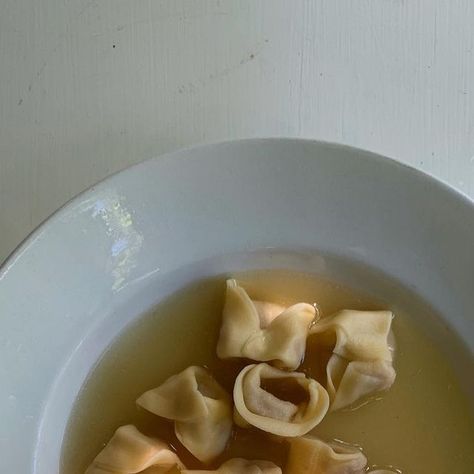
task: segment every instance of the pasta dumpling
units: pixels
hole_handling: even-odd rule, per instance
[[[389,345],[388,340],[393,316],[390,311],[365,311],[343,310],[316,323],[310,331],[314,335],[318,349],[331,352],[326,368],[327,388],[331,401],[331,410],[335,410],[349,406],[358,400],[377,391],[386,390],[393,384],[396,374],[392,364],[392,351]]]
[[[285,473],[290,474],[363,474],[368,461],[360,449],[346,444],[333,442],[327,443],[317,438],[303,437],[291,439],[290,448]]]
[[[232,429],[232,412],[230,396],[203,367],[191,366],[180,373],[171,377],[158,387],[146,392],[138,398],[137,405],[157,415],[175,421],[175,433],[180,442],[200,461],[208,462],[223,452],[230,437]]]
[[[246,358],[258,361],[273,361],[277,366],[294,370],[299,366],[304,356],[309,328],[315,317],[315,308],[307,303],[299,303],[286,308],[280,305],[252,300],[244,289],[233,279],[228,279],[226,285],[226,295],[221,328],[217,348],[217,356],[222,359],[236,357]]]
[[[248,460],[240,458],[234,458],[224,463],[216,470],[209,471],[207,470],[182,470],[182,474],[207,474],[211,473],[222,474],[282,474],[282,469],[270,461],[258,460]]]
[[[97,456],[87,470],[85,474],[135,474],[139,473],[154,474],[163,474],[168,473],[175,467],[181,468],[184,467],[175,453],[170,449],[169,445],[158,439],[147,437],[139,431],[132,425],[126,425],[117,429],[110,441]]]
[[[328,346],[333,346],[333,353],[351,360],[392,360],[392,354],[388,342],[393,313],[389,311],[368,311],[342,310],[333,315],[319,320],[311,329],[311,334],[318,334],[322,343]]]
[[[391,362],[382,360],[368,361],[349,361],[334,353],[329,360],[326,370],[327,376],[327,390],[332,401],[331,406],[332,411],[340,409],[349,406],[355,402],[373,393],[389,389],[393,383],[396,375]]]
[[[251,425],[275,435],[291,437],[300,436],[305,434],[321,422],[328,410],[329,404],[329,397],[327,391],[315,380],[306,377],[304,373],[292,372],[286,372],[264,363],[246,366],[237,376],[234,387],[235,421],[241,426]],[[284,398],[277,396],[281,390],[287,390],[292,387],[300,400],[293,402],[288,400],[288,393]]]

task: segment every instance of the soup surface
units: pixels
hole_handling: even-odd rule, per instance
[[[172,423],[138,408],[134,402],[143,392],[159,385],[167,378],[191,365],[201,365],[207,367],[220,384],[231,394],[236,374],[249,362],[240,360],[222,361],[216,357],[216,344],[220,328],[226,276],[198,282],[174,294],[127,329],[111,346],[101,359],[86,382],[77,400],[69,422],[63,449],[61,474],[83,474],[87,467],[120,425],[134,424],[145,434],[159,437],[170,443],[188,468],[204,468],[202,464],[186,451],[175,437]],[[396,340],[395,363],[397,378],[390,390],[374,397],[360,406],[329,413],[311,433],[325,440],[335,439],[362,446],[371,466],[394,466],[405,474],[469,474],[474,467],[474,420],[467,398],[459,386],[443,355],[426,335],[408,308],[396,312],[392,327]],[[234,275],[252,298],[288,305],[302,301],[314,304],[322,317],[344,308],[366,310],[391,309],[391,302],[380,302],[337,284],[302,273],[271,270]],[[270,435],[255,429],[241,429],[236,427],[231,442],[225,452],[206,468],[215,468],[225,460],[234,457],[270,460],[284,467],[288,446]],[[299,370],[319,379],[317,367],[311,360],[311,340],[309,340],[306,358]]]

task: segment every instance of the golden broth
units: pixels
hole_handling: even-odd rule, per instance
[[[221,277],[198,282],[176,293],[137,321],[120,336],[103,356],[86,382],[77,400],[67,428],[63,451],[61,474],[82,474],[119,425],[133,423],[146,434],[160,437],[170,442],[188,468],[203,468],[202,464],[190,455],[178,442],[173,431],[173,423],[136,408],[135,401],[144,391],[159,385],[168,377],[191,365],[202,365],[208,367],[216,379],[231,393],[235,376],[249,361],[221,361],[214,355],[220,324],[226,278]],[[467,399],[438,348],[414,325],[409,312],[396,314],[393,326],[397,347],[395,359],[397,378],[392,388],[360,408],[329,413],[312,433],[324,439],[338,439],[362,446],[370,465],[395,466],[407,474],[469,474],[474,467],[474,421]],[[362,309],[381,309],[388,306],[334,283],[301,273],[271,270],[236,275],[252,297],[288,305],[300,301],[315,303],[323,317],[343,308]],[[224,460],[236,456],[254,459],[268,459],[283,467],[287,453],[287,444],[255,429],[246,430],[236,428],[228,448],[209,468],[217,466]],[[301,370],[316,376],[319,370],[311,360],[311,343]]]

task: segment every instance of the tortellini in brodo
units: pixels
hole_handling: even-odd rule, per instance
[[[137,401],[138,405],[156,415],[175,421],[175,433],[179,441],[198,459],[204,462],[208,462],[223,452],[231,434],[232,426],[232,409],[230,396],[203,367],[191,366],[182,372],[169,378],[160,386],[144,393]]]
[[[146,436],[139,431],[132,425],[126,425],[117,429],[110,441],[97,456],[87,470],[85,474],[136,474],[140,473],[155,474],[164,474],[169,472],[175,467],[180,468],[184,467],[176,454],[170,449],[169,445],[160,440]]]
[[[396,375],[392,363],[392,351],[389,345],[388,341],[393,315],[390,311],[366,311],[344,310],[319,321],[312,327],[311,333],[316,339],[316,346],[321,350],[332,351],[326,367],[327,387],[331,400],[331,410],[335,410],[349,406],[364,397],[378,391],[387,390],[393,383]]]
[[[234,387],[235,421],[242,426],[251,425],[270,433],[281,436],[293,437],[305,434],[317,425],[324,417],[328,410],[329,404],[329,398],[325,389],[316,381],[306,377],[304,373],[288,372],[272,367],[264,362],[260,364],[247,366],[237,376]],[[280,389],[286,390],[292,386],[304,396],[298,403],[279,398],[277,393]],[[270,388],[264,387],[271,384]]]
[[[362,474],[367,472],[367,459],[359,448],[341,442],[320,440],[310,433],[324,418],[328,412],[349,406],[372,393],[387,389],[394,383],[395,373],[389,338],[393,314],[388,311],[365,311],[343,310],[315,322],[315,307],[306,303],[299,303],[286,307],[273,303],[251,299],[246,290],[233,278],[226,281],[225,302],[216,353],[220,359],[241,359],[240,371],[234,381],[233,398],[204,367],[192,366],[169,378],[158,387],[146,392],[137,399],[138,406],[154,414],[172,421],[177,439],[195,458],[206,464],[215,461],[225,450],[232,437],[234,423],[241,428],[254,427],[290,444],[284,470],[285,474]],[[269,461],[233,458],[222,463],[216,470],[188,470],[167,442],[146,436],[130,424],[119,428],[89,467],[85,474],[282,474],[282,468]],[[323,374],[314,379],[296,370],[304,360],[308,336],[316,351],[316,357],[323,366]],[[397,472],[389,469],[372,468],[374,474]]]
[[[273,361],[274,365],[293,370],[299,366],[304,356],[309,328],[315,317],[315,310],[312,305],[304,303],[298,303],[287,308],[271,303],[252,300],[244,289],[233,278],[226,281],[226,290],[225,305],[223,311],[221,331],[217,346],[217,356],[223,359],[235,357],[245,358],[257,361]]]

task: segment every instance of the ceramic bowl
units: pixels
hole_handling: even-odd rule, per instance
[[[337,145],[294,139],[262,139],[217,144],[171,153],[143,163],[111,177],[71,201],[34,232],[5,263],[0,273],[0,472],[50,474],[58,472],[61,445],[69,413],[83,381],[102,352],[130,322],[174,290],[199,277],[242,269],[286,267],[321,274],[386,297],[397,298],[396,288],[415,293],[440,316],[423,322],[437,338],[437,327],[447,327],[456,333],[463,349],[443,348],[455,366],[471,363],[474,340],[474,204],[449,187],[409,167],[371,153]]]

